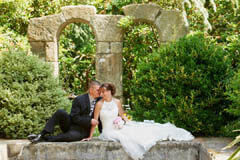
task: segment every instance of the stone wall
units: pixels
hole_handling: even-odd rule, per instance
[[[117,87],[116,97],[122,97],[122,62],[123,30],[117,26],[117,24],[122,15],[100,15],[96,14],[96,9],[94,6],[82,5],[76,6],[67,6],[62,8],[62,12],[58,14],[31,19],[28,28],[28,36],[31,46],[32,52],[51,64],[54,68],[54,75],[58,75],[59,70],[58,63],[58,40],[62,30],[70,23],[79,22],[89,24],[92,28],[95,35],[97,48],[96,55],[96,79],[102,82],[113,82]],[[188,28],[182,17],[180,12],[176,11],[170,11],[162,10],[157,4],[134,4],[123,7],[124,14],[127,16],[132,16],[136,22],[140,21],[149,23],[153,25],[157,28],[160,38],[159,42],[163,43],[178,39],[188,33]]]
[[[73,142],[69,143],[65,142],[61,142],[47,143],[47,142],[35,144],[26,143],[21,146],[18,145],[17,147],[12,145],[8,147],[9,151],[8,153],[13,153],[9,155],[9,160],[43,160],[41,159],[48,160],[119,160],[132,160],[123,149],[120,143],[116,142],[108,141],[101,141],[96,138],[94,140],[86,142]],[[210,155],[201,143],[197,142],[187,141],[177,142],[179,141],[159,141],[156,145],[151,148],[150,151],[145,154],[144,160],[177,160],[211,160]],[[18,154],[15,153],[18,148]]]

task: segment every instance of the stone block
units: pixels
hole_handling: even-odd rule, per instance
[[[123,11],[126,16],[132,16],[134,17],[136,21],[141,21],[145,22],[154,23],[155,20],[158,15],[160,14],[161,10],[160,6],[155,4],[151,4],[151,3],[149,4],[134,4],[128,5],[123,7]]]
[[[8,160],[7,149],[7,144],[0,144],[0,160]]]
[[[199,144],[185,141],[187,142],[178,142],[180,141],[172,142],[166,141],[162,142],[158,141],[156,145],[149,150],[150,151],[145,154],[145,160],[161,159],[166,160],[177,160],[175,159],[182,160],[200,160],[198,159],[199,149]]]
[[[117,26],[118,22],[123,16],[119,15],[97,15],[91,17],[90,26],[91,24],[94,30],[94,33],[96,33],[96,41],[105,42],[121,42],[123,38],[123,29]]]
[[[199,147],[199,160],[212,160],[211,156],[205,147],[201,144]]]
[[[128,156],[124,151],[119,143],[115,143],[106,141],[105,142],[101,141],[90,141],[88,142],[80,142],[68,143],[64,142],[56,143],[39,143],[35,145],[31,145],[27,146],[23,149],[22,155],[19,158],[19,160],[31,160],[35,159],[54,160],[107,160],[122,159],[127,160],[131,160]]]
[[[111,45],[111,53],[122,53],[123,47],[123,42],[112,42]]]
[[[109,82],[113,83],[116,87],[116,93],[115,95],[119,97],[122,96],[122,55],[120,54],[97,54],[96,57],[96,78],[101,82]]]
[[[45,60],[46,54],[45,46],[45,42],[31,42],[30,40],[31,49],[32,53],[38,56],[40,56],[38,57]]]
[[[11,144],[7,144],[8,156],[9,158],[18,156],[19,152],[20,154],[24,146],[24,144],[20,143],[9,143]]]
[[[84,20],[82,21],[89,24],[90,18],[91,16],[96,14],[96,8],[94,6],[84,5],[80,5],[76,6],[66,6],[61,8],[63,14],[67,22],[68,21],[74,19],[79,19]]]
[[[97,42],[96,48],[96,52],[97,54],[100,53],[110,53],[110,42]]]
[[[185,23],[183,18],[181,12],[177,11],[166,11],[162,10],[160,16],[158,16],[155,22],[155,27],[156,25],[158,32],[159,30],[160,41],[163,42],[167,42],[179,39],[181,37],[182,37],[188,33],[188,28],[186,23]]]
[[[56,37],[58,30],[60,27],[65,21],[65,20],[64,16],[60,13],[60,14],[51,15],[38,18],[31,18],[28,27],[28,37],[30,41],[54,41],[55,36]]]
[[[57,42],[46,42],[46,49],[45,47],[46,51],[46,61],[51,62],[58,62],[58,49]]]

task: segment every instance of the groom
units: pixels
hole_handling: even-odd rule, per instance
[[[55,112],[46,124],[44,128],[40,134],[36,135],[33,134],[28,136],[28,139],[32,141],[34,143],[43,141],[52,142],[65,142],[78,141],[89,136],[91,125],[98,125],[98,128],[101,133],[102,128],[101,124],[97,120],[93,119],[93,114],[95,105],[97,101],[101,99],[99,96],[99,92],[100,82],[96,81],[90,81],[89,86],[88,93],[78,96],[73,100],[70,116],[66,111],[60,109]],[[55,136],[51,135],[54,131],[54,126],[59,125],[62,131],[63,132]]]

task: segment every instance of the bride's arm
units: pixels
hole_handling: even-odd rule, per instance
[[[102,102],[100,101],[96,104],[94,112],[94,119],[98,121],[100,110],[102,106]],[[96,125],[92,125],[91,128],[90,133],[88,138],[85,138],[81,141],[86,141],[90,140],[93,136],[93,135]]]
[[[122,105],[120,101],[121,100],[116,99],[117,104],[119,112],[119,114],[125,122],[128,122],[129,121],[127,117],[124,115],[124,111],[122,107]]]

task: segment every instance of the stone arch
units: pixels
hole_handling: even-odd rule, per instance
[[[63,16],[64,16],[65,20],[65,22],[59,25],[58,30],[57,29],[56,36],[57,40],[58,40],[62,31],[68,24],[73,23],[83,23],[87,24],[91,27],[94,34],[95,36],[96,34],[95,28],[90,24],[91,15],[92,16],[96,15],[96,8],[92,6],[84,5],[80,5],[78,6],[66,6],[61,8]]]
[[[58,40],[61,32],[65,27],[67,25],[74,22],[81,22],[85,23],[90,24],[90,18],[91,16],[96,14],[96,8],[92,6],[82,5],[78,6],[68,6],[61,8],[62,12],[58,14],[46,16],[38,18],[32,18],[30,21],[28,28],[28,38],[31,45],[32,52],[52,65],[53,65],[54,71],[54,75],[57,76],[59,71],[58,62]],[[92,27],[93,28],[93,32],[94,32],[94,28]]]
[[[58,40],[61,32],[67,24],[75,22],[81,22],[89,24],[95,34],[96,44],[96,79],[102,82],[111,82],[116,85],[117,89],[116,97],[122,97],[122,57],[123,35],[123,30],[116,25],[120,19],[125,16],[119,15],[100,15],[96,14],[96,9],[94,6],[84,5],[79,5],[77,6],[66,6],[61,9],[61,13],[37,18],[31,18],[28,28],[28,37],[31,47],[32,52],[52,65],[54,69],[54,75],[58,75],[59,70],[58,65]],[[157,4],[134,4],[123,7],[124,14],[127,16],[133,16],[136,21],[140,21],[147,22],[154,25],[157,29],[159,33],[161,42],[166,42],[174,40],[185,35],[188,31],[179,11],[168,11],[162,10]]]
[[[140,21],[149,23],[153,25],[157,28],[160,39],[160,42],[163,43],[171,41],[178,39],[182,37],[188,33],[188,26],[186,22],[184,20],[180,11],[172,10],[164,10],[158,5],[150,3],[151,4],[134,4],[123,7],[123,11],[126,16],[132,16],[134,19],[134,21],[138,22]]]

